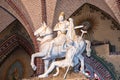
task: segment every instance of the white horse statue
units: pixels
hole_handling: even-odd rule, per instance
[[[34,35],[38,37],[37,40],[40,41],[41,41],[40,44],[40,52],[38,52],[34,54],[32,54],[31,59],[31,65],[34,71],[35,70],[36,70],[37,67],[35,66],[34,61],[35,57],[40,57],[44,59],[44,63],[45,69],[44,67],[45,71],[45,74],[41,75],[38,76],[41,77],[47,77],[50,71],[54,69],[55,66],[58,72],[54,75],[54,76],[58,75],[59,71],[58,67],[62,67],[64,65],[64,68],[65,67],[69,65],[70,66],[74,66],[79,63],[79,59],[81,62],[81,70],[84,74],[84,56],[83,58],[82,54],[86,47],[87,55],[90,56],[90,50],[91,52],[90,46],[90,42],[86,40],[83,39],[82,36],[85,32],[83,31],[81,36],[75,40],[73,40],[74,45],[67,47],[69,48],[65,51],[62,51],[62,47],[64,46],[60,45],[58,46],[56,45],[52,46],[54,45],[52,45],[54,41],[53,36],[53,32],[51,28],[47,27],[47,26],[44,22],[41,27],[37,30],[35,31]],[[64,61],[63,59],[63,63],[65,60],[65,62],[69,60],[70,60],[71,56],[73,58],[71,62],[70,64],[65,64],[56,67],[57,62],[55,62],[52,61],[56,61],[54,60],[57,58],[63,58],[61,57],[66,57]],[[48,70],[49,62],[51,61],[54,62],[51,64],[52,66],[54,65],[54,67],[52,67],[52,69],[51,70],[51,65],[50,67]],[[50,57],[45,59],[44,57],[46,57],[50,52]],[[61,40],[60,38],[61,41],[64,35],[60,36],[59,39],[61,36]],[[74,28],[81,28],[81,25],[80,27],[78,26]],[[68,53],[72,54],[69,57]],[[58,63],[62,63],[61,62],[61,61],[59,62],[59,60]],[[63,23],[62,21],[60,24],[60,26],[62,22],[63,25]],[[72,63],[73,60],[74,63]],[[65,44],[64,47],[66,44],[65,42]],[[62,33],[64,33],[63,31]],[[74,58],[73,56],[74,54]]]
[[[82,32],[81,36],[80,36],[75,40],[73,45],[69,45],[68,43],[69,47],[67,49],[66,55],[64,60],[63,60],[52,62],[48,70],[43,74],[38,76],[39,78],[43,78],[48,76],[49,73],[53,71],[54,68],[56,68],[57,72],[52,76],[57,76],[59,73],[59,67],[68,67],[66,72],[64,76],[64,80],[65,78],[70,66],[73,67],[77,65],[78,63],[79,65],[79,59],[81,62],[81,71],[84,75],[88,76],[87,75],[84,70],[84,56],[83,58],[82,54],[86,48],[87,54],[87,56],[90,57],[90,51],[91,53],[90,45],[91,47],[90,42],[91,41],[86,40],[85,41],[82,37],[85,32],[86,34],[86,31],[81,30]],[[87,46],[86,44],[87,42]]]
[[[51,57],[48,59],[46,59],[44,60],[45,72],[47,71],[49,65],[49,61],[53,61],[57,58],[60,58],[65,57],[66,52],[61,52],[60,48],[61,49],[62,49],[61,46],[56,46],[52,47],[51,44],[53,41],[52,42],[53,38],[53,32],[51,28],[47,27],[45,23],[43,23],[41,27],[39,29],[35,31],[34,35],[37,36],[41,36],[37,38],[38,41],[42,41],[40,43],[40,52],[39,52],[32,54],[31,59],[31,65],[34,71],[35,69],[36,71],[36,65],[35,67],[34,61],[35,57],[39,57],[43,58],[48,55],[48,51],[49,53],[51,49],[52,50],[51,53]],[[44,38],[41,38],[42,37]]]
[[[39,52],[32,54],[31,59],[31,65],[34,71],[35,69],[36,71],[36,65],[35,67],[34,61],[35,57],[39,57],[43,58],[43,57],[47,56],[47,55],[49,51],[50,49],[51,51],[50,47],[51,48],[51,42],[53,38],[53,32],[51,28],[47,27],[45,23],[43,23],[41,27],[37,30],[35,31],[34,35],[37,36],[41,36],[36,39],[39,41],[41,41],[40,46],[40,52]],[[53,48],[51,54],[51,58],[46,60],[44,60],[45,68],[44,68],[46,73],[46,71],[47,71],[49,63],[50,60],[54,61],[56,58],[60,58],[65,57],[66,52],[61,52],[60,48],[61,49],[60,47],[62,46],[55,46],[53,47],[52,48]],[[40,37],[43,36],[43,38]],[[86,48],[87,49],[90,47]],[[88,46],[88,43],[87,44]]]

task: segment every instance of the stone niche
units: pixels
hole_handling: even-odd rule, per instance
[[[31,69],[30,62],[30,56],[34,51],[34,47],[32,43],[33,43],[24,27],[20,23],[18,20],[16,20],[14,21],[3,30],[0,34],[0,80],[16,80],[21,79],[25,77],[29,77],[33,74],[33,70]]]
[[[15,79],[16,80],[21,79],[25,77],[29,77],[33,74],[30,64],[30,57],[24,49],[20,47],[18,47],[14,50],[13,50],[7,58],[0,67],[0,72],[3,74],[0,74],[0,76],[1,80],[14,80]]]

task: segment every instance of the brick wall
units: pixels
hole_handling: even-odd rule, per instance
[[[72,0],[58,0],[56,4],[55,13],[54,11],[54,16],[53,25],[55,25],[58,20],[58,17],[61,11],[64,11],[66,16],[66,18],[70,17],[76,10],[84,4],[87,3],[94,5],[104,11],[108,13],[114,18],[115,18],[113,13],[110,9],[106,4],[104,1],[105,0],[94,0],[96,1],[90,0],[74,0],[76,1]]]

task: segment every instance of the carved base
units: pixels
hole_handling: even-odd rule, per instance
[[[66,70],[60,70],[60,74],[56,77],[53,77],[53,73],[50,74],[49,77],[43,79],[42,77],[41,79],[37,77],[33,77],[28,79],[21,79],[24,80],[65,80],[63,78],[65,71]],[[81,73],[76,73],[69,71],[67,75],[66,80],[90,80],[86,77]]]

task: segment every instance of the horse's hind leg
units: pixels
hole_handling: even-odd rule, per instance
[[[47,77],[50,72],[53,71],[53,70],[56,66],[56,62],[55,62],[51,63],[51,64],[48,70],[43,74],[38,76],[40,78],[42,78]]]
[[[52,72],[55,67],[60,67],[65,66],[66,68],[67,64],[66,64],[62,61],[56,61],[52,63],[51,64],[47,71],[43,74],[38,76],[40,78],[42,78],[47,77],[50,72]],[[57,68],[57,72],[55,76],[57,76],[59,73],[59,68]]]
[[[52,75],[54,76],[57,76],[59,73],[59,67],[56,67],[56,73]]]

